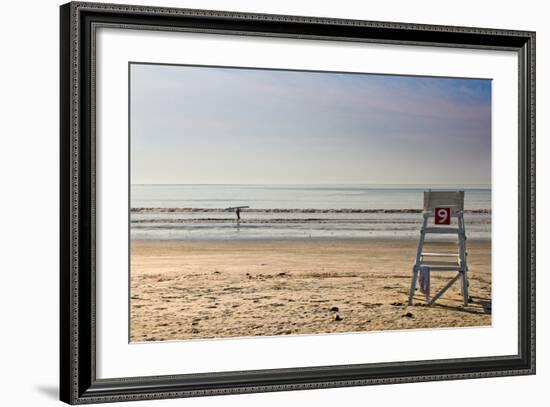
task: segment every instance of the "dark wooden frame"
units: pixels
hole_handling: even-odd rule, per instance
[[[60,399],[73,404],[303,389],[516,375],[535,374],[535,32],[304,17],[180,9],[74,2],[60,7],[60,155],[60,202]],[[519,227],[518,246],[519,349],[516,355],[423,361],[329,366],[166,376],[102,379],[96,379],[95,320],[95,58],[94,40],[95,29],[100,26],[110,26],[147,30],[167,30],[341,41],[351,41],[516,51],[519,57],[519,169]]]

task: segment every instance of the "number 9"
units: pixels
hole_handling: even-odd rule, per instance
[[[438,223],[446,223],[448,219],[449,213],[449,211],[448,210],[444,208],[441,208],[437,210],[436,214],[438,219]]]

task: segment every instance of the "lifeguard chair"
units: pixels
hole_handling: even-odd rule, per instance
[[[468,289],[466,240],[465,225],[463,216],[464,206],[464,191],[434,191],[430,190],[424,192],[423,221],[415,261],[413,266],[411,287],[409,292],[408,305],[412,305],[413,298],[420,270],[424,267],[428,267],[430,272],[457,272],[455,276],[431,298],[427,299],[428,305],[432,305],[439,298],[456,282],[460,280],[464,305],[468,305],[469,299]],[[446,253],[424,252],[425,241],[428,234],[444,234],[458,236],[457,253]],[[456,218],[456,222],[451,221]]]

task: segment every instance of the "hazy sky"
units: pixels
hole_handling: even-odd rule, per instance
[[[456,79],[222,68],[149,65],[132,64],[131,72],[131,183],[267,183],[286,184],[336,183],[452,185],[478,184],[489,185],[491,176],[491,80]]]

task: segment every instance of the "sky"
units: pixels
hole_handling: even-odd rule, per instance
[[[188,66],[132,64],[130,83],[130,124],[131,184],[340,184],[491,185],[491,81],[486,79],[463,79],[340,73]]]

